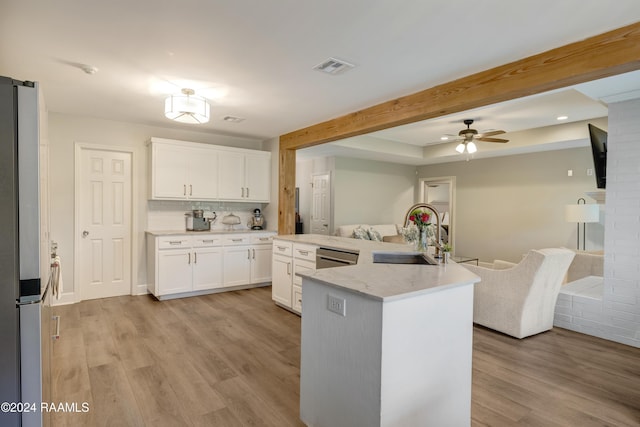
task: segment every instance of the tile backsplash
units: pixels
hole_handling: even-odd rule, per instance
[[[222,224],[222,218],[226,215],[232,213],[240,218],[241,223],[233,227],[234,230],[248,230],[247,223],[250,217],[253,216],[253,210],[257,208],[263,210],[263,205],[259,203],[204,202],[196,201],[166,201],[148,200],[147,230],[152,231],[163,231],[186,230],[185,214],[190,212],[195,209],[203,209],[205,217],[211,216],[211,212],[215,212],[217,216],[216,220],[212,225],[212,230],[224,230],[229,229],[229,226]],[[271,229],[270,224],[266,224],[266,229]]]

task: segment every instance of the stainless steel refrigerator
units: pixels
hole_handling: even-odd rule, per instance
[[[46,280],[40,280],[40,228],[38,90],[36,83],[20,81],[0,76],[0,402],[3,406],[0,415],[0,426],[33,426],[48,425],[48,414],[40,411],[42,401],[50,400],[50,351],[51,347],[49,291]]]

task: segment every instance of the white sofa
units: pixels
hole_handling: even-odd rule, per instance
[[[575,251],[575,256],[568,270],[566,280],[567,284],[586,277],[589,276],[594,276],[603,277],[604,263],[604,255],[602,251],[593,252],[581,251]]]
[[[368,232],[368,240],[374,240],[372,237],[375,233],[370,232],[370,230],[375,230],[385,242],[391,239],[384,239],[385,237],[392,238],[399,237],[401,240],[402,238],[398,233],[398,227],[394,224],[381,224],[377,225],[359,224],[352,224],[350,225],[345,225],[337,227],[335,234],[336,236],[345,237],[355,237],[354,232],[359,229]]]

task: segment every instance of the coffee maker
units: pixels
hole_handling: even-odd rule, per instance
[[[260,230],[264,229],[265,225],[265,221],[264,218],[261,213],[260,209],[255,208],[253,212],[253,216],[249,219],[247,226],[253,230]]]
[[[200,209],[196,209],[189,213],[185,214],[186,220],[186,227],[187,231],[210,231],[211,227],[211,223],[217,218],[216,212],[212,212],[212,216],[206,217],[204,215],[204,211]]]

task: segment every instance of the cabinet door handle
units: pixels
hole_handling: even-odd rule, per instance
[[[281,251],[285,251],[287,248],[288,247],[281,246],[277,246],[277,249]]]
[[[56,340],[60,338],[60,320],[61,320],[59,315],[55,315],[51,317],[56,323],[55,332],[53,336],[52,334],[52,339],[54,339]]]
[[[206,243],[211,243],[215,242],[211,239],[207,240],[204,240],[201,242]]]
[[[191,197],[192,193],[192,184],[190,184],[189,187],[189,194]]]
[[[183,195],[187,196],[186,195],[186,184],[183,184]]]
[[[290,275],[291,275],[291,264],[289,261],[287,264],[287,274]]]
[[[301,255],[307,256],[309,253],[309,251],[303,250],[298,250],[298,253]]]
[[[172,245],[179,245],[183,242],[179,241],[169,241],[169,244]]]
[[[255,249],[252,249],[252,254],[253,254],[252,258],[255,259]]]
[[[249,198],[249,189],[247,186],[246,191],[246,197]]]
[[[247,249],[248,253],[248,259],[251,259],[251,249]]]
[[[230,239],[234,242],[240,242],[244,239],[239,238],[237,239]]]
[[[188,253],[188,264],[191,264],[191,253]]]
[[[194,252],[194,264],[197,264],[197,252]]]
[[[245,196],[245,188],[243,187],[241,187],[242,194],[241,197],[244,198]]]
[[[269,241],[269,238],[267,237],[262,237],[258,239],[261,241]]]

